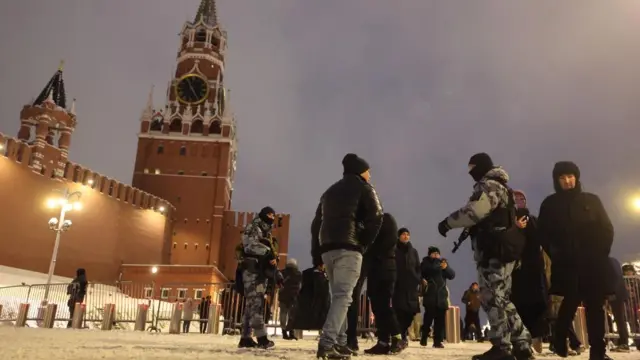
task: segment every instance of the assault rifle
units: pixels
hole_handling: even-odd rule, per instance
[[[457,251],[464,242],[470,236],[473,229],[473,227],[468,227],[463,229],[456,242],[455,240],[454,244],[454,248],[452,249],[452,253],[456,253]]]

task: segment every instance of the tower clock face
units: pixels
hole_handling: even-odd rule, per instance
[[[175,86],[176,96],[179,101],[186,104],[198,104],[204,102],[207,98],[209,94],[209,87],[205,78],[194,74],[189,74],[180,79]]]

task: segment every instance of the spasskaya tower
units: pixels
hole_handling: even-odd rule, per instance
[[[227,34],[218,21],[215,0],[202,0],[193,21],[185,23],[181,29],[176,70],[166,87],[166,102],[160,106],[155,107],[152,100],[153,88],[140,119],[140,128],[133,180],[133,186],[165,199],[175,205],[176,210],[172,215],[174,221],[171,254],[171,265],[216,265],[220,262],[224,212],[230,210],[237,151],[236,122],[229,106],[228,91],[224,85],[225,54],[227,47]]]

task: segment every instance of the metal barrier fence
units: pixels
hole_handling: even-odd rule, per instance
[[[626,326],[629,334],[630,339],[640,341],[640,276],[625,276],[625,286],[629,295],[628,299],[622,303],[618,303],[619,301],[614,298],[609,300],[605,307],[605,337],[610,340],[615,340],[619,339],[619,331],[618,326]],[[624,318],[622,322],[620,319],[616,319],[616,315]],[[621,312],[619,315],[616,307],[620,307]]]
[[[21,326],[65,327],[69,326],[91,328],[161,331],[166,329],[172,332],[199,331],[220,334],[230,334],[239,332],[244,311],[244,299],[230,283],[148,283],[118,282],[113,285],[94,283],[88,285],[84,304],[69,303],[68,284],[51,284],[48,299],[43,301],[47,285],[42,284],[9,286],[0,288],[0,322],[11,322]],[[630,296],[625,303],[625,315],[630,337],[640,340],[640,276],[627,276],[624,281]],[[375,321],[365,290],[361,296],[358,318],[358,331],[375,332]],[[279,328],[280,311],[277,290],[272,295],[265,297],[265,313],[266,325],[276,333]],[[460,337],[460,309],[452,306],[447,314],[446,335],[448,341],[457,342]],[[616,325],[612,318],[612,311],[607,311],[606,334],[607,339],[615,339],[619,337]],[[586,340],[587,336],[583,310],[578,310],[575,323],[577,333]],[[72,309],[75,315],[77,324],[73,324]],[[209,303],[204,299],[208,296],[212,299]],[[178,326],[171,327],[172,322]]]

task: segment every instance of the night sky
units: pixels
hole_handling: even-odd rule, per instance
[[[486,151],[511,174],[511,186],[526,191],[532,212],[537,213],[541,200],[553,191],[551,173],[554,161],[573,160],[581,167],[584,187],[600,195],[616,227],[614,254],[623,257],[639,250],[640,213],[629,208],[629,198],[640,191],[640,141],[640,3],[633,1],[555,1],[299,0],[218,0],[219,18],[230,34],[225,79],[239,126],[239,155],[233,203],[234,210],[256,211],[269,203],[278,211],[292,214],[290,253],[306,266],[310,264],[309,226],[321,193],[342,175],[341,159],[346,152],[356,152],[371,163],[373,178],[385,209],[395,215],[400,225],[411,228],[413,243],[424,256],[429,245],[439,246],[459,276],[450,285],[454,302],[476,277],[468,244],[453,256],[450,252],[457,230],[446,239],[437,234],[437,223],[467,200],[473,186],[466,165],[473,152]],[[151,85],[155,84],[154,104],[163,108],[167,84],[173,75],[180,30],[185,20],[193,20],[200,0],[24,0],[0,2],[0,132],[17,136],[20,108],[38,94],[64,58],[68,98],[77,98],[78,125],[72,139],[70,159],[126,183],[131,183],[140,117]]]

